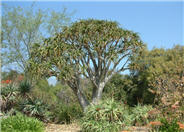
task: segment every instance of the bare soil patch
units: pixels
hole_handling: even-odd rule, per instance
[[[67,124],[69,125],[65,124],[47,124],[46,127],[46,131],[44,132],[80,132],[80,130],[81,130],[79,125],[75,123],[71,124]]]

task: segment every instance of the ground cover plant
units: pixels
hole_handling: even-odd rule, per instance
[[[1,131],[4,132],[26,132],[24,131],[29,132],[44,132],[44,124],[42,122],[35,118],[29,117],[26,116],[21,114],[22,113],[16,113],[16,115],[10,116],[7,117],[2,119],[1,122]]]

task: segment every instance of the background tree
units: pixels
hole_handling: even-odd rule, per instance
[[[178,86],[174,87],[172,88],[171,88],[174,84],[171,83],[181,82],[183,77],[184,79],[184,47],[179,45],[175,45],[172,49],[158,49],[156,48],[150,51],[149,51],[145,48],[141,53],[136,55],[132,60],[130,65],[131,69],[131,75],[134,81],[134,84],[137,84],[137,90],[133,89],[137,92],[133,95],[143,100],[144,103],[153,103],[156,93],[160,93],[161,92],[166,94],[166,89],[173,91],[172,89],[174,88],[176,92],[177,91],[180,91]],[[165,83],[166,83],[166,82],[169,84],[173,84],[168,88],[167,89]],[[161,87],[161,81],[164,81],[163,85]],[[169,97],[169,94],[167,94],[167,97]],[[169,99],[173,99],[173,96],[172,98]]]
[[[70,22],[71,17],[72,13],[68,13],[66,12],[66,8],[63,8],[62,11],[57,12],[53,11],[45,11],[38,9],[36,9],[34,3],[29,7],[24,8],[20,7],[11,7],[4,4],[2,6],[2,28],[1,35],[2,51],[2,66],[8,66],[8,64],[13,64],[17,66],[19,71],[24,72],[27,64],[27,60],[29,59],[30,55],[30,51],[33,43],[38,42],[42,42],[42,39],[46,37],[46,36],[50,36],[62,30],[62,27],[68,25]]]
[[[102,92],[106,84],[109,80],[115,73],[122,72],[128,69],[127,65],[131,56],[135,54],[141,48],[142,44],[141,40],[137,34],[131,31],[120,28],[116,22],[107,21],[103,20],[96,20],[91,19],[87,20],[82,20],[78,22],[73,23],[70,27],[65,27],[63,31],[52,38],[47,39],[43,45],[35,44],[35,49],[32,54],[32,61],[30,62],[31,70],[37,72],[34,74],[40,73],[45,76],[48,71],[60,79],[64,79],[67,83],[72,89],[77,96],[80,103],[83,108],[84,109],[89,103],[84,94],[83,90],[80,85],[80,78],[83,77],[87,78],[93,83],[92,103],[98,103],[102,96]]]

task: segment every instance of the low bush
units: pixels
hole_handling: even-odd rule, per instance
[[[50,105],[56,104],[58,100],[57,93],[63,88],[62,85],[58,84],[55,86],[49,85],[47,80],[38,80],[38,81],[31,90],[31,94],[33,97],[41,99],[44,103],[46,103]]]
[[[1,122],[1,132],[44,132],[44,127],[43,123],[36,119],[31,117],[26,117],[26,116],[19,113],[18,113],[14,116],[10,116],[6,118],[3,118]]]
[[[180,129],[180,127],[176,119],[174,119],[170,121],[169,121],[165,118],[161,118],[160,121],[159,125],[152,125],[153,129],[153,131],[165,132],[183,132],[184,130],[182,131],[182,129]]]
[[[178,123],[177,125],[177,120],[175,120],[175,119],[170,122],[166,121],[168,120],[164,118],[165,119],[161,119],[161,123],[163,124],[159,127],[159,132],[180,132],[179,127]]]
[[[55,122],[60,123],[67,124],[71,123],[76,120],[82,117],[83,113],[83,112],[79,104],[68,104],[62,103],[64,104],[60,104],[56,105],[54,110],[52,111],[51,111],[53,119],[54,117],[55,119],[54,118]]]
[[[126,101],[127,103],[127,85],[131,83],[129,81],[131,80],[126,79],[126,77],[122,75],[118,74],[115,74],[106,85],[104,88],[103,93],[103,98],[106,99],[109,97],[114,97],[112,98],[116,101],[121,101],[125,102]]]

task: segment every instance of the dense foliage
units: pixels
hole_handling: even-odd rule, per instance
[[[83,112],[79,104],[72,103],[68,104],[61,103],[57,105],[56,104],[54,111],[53,109],[52,116],[56,117],[55,118],[55,122],[63,124],[63,123],[65,124],[69,124],[73,122],[74,122],[79,119],[83,116]]]
[[[143,106],[139,105],[132,108],[127,105],[120,103],[117,102],[112,99],[107,99],[103,101],[102,101],[97,105],[90,105],[87,110],[84,114],[84,116],[81,120],[82,129],[85,131],[89,132],[96,131],[101,132],[105,131],[110,132],[116,132],[128,127],[129,126],[134,126],[132,125],[140,126],[148,124],[148,123],[153,120],[149,117],[149,113],[153,108],[150,106]]]
[[[150,51],[149,50],[145,49],[132,59],[132,61],[130,65],[131,69],[131,73],[134,79],[134,81],[138,86],[138,90],[139,88],[142,92],[143,91],[141,96],[144,98],[145,94],[151,95],[146,92],[150,91],[153,95],[157,96],[157,98],[155,98],[155,103],[157,103],[161,101],[160,99],[166,98],[165,99],[165,103],[162,101],[164,104],[167,102],[166,100],[170,100],[169,103],[174,103],[178,100],[181,104],[183,101],[181,100],[183,95],[182,96],[184,84],[183,86],[184,70],[184,46],[180,46],[178,45],[173,48],[168,50],[162,49],[154,49]],[[175,92],[178,98],[179,99],[175,99],[175,97],[170,97],[174,94],[170,94],[175,91]],[[148,97],[144,102],[150,101],[153,102],[153,100],[149,101]]]
[[[159,131],[162,132],[178,132],[182,131],[179,129],[179,125],[177,124],[177,120],[175,119],[171,120],[173,121],[168,122],[167,119],[162,119],[161,121],[162,125],[159,127]]]
[[[6,117],[8,118],[3,118],[1,121],[1,131],[4,132],[26,132],[24,131],[29,132],[44,132],[44,124],[38,120],[34,118],[30,117],[28,117],[19,113],[17,113],[17,115]]]

